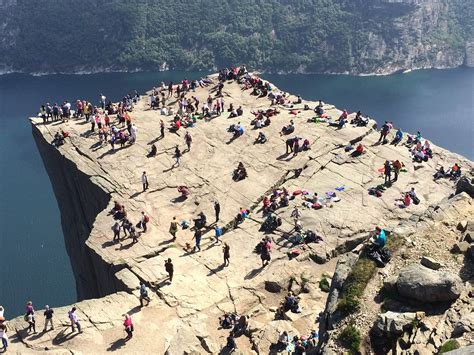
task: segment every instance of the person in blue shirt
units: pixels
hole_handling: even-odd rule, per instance
[[[379,249],[382,249],[385,245],[387,240],[385,231],[379,227],[376,227],[376,235],[372,238],[371,239],[372,244],[376,245]]]
[[[396,145],[402,141],[403,137],[403,131],[402,133],[401,129],[398,129],[395,135],[395,137],[392,142],[393,145]]]
[[[222,236],[222,228],[217,225],[214,227],[215,235],[215,239],[216,243],[220,241],[219,238],[220,237]]]

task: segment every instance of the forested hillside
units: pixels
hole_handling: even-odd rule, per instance
[[[382,73],[418,67],[449,67],[461,65],[466,61],[468,44],[472,39],[472,0],[198,0],[192,1],[162,0],[0,0],[0,10],[3,15],[0,21],[0,71],[49,72],[101,71],[112,70],[155,70],[159,68],[184,69],[211,69],[234,64],[245,63],[254,69],[277,72],[319,72]]]

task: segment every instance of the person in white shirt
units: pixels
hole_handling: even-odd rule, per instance
[[[148,182],[147,176],[145,171],[144,171],[141,177],[141,181],[143,186],[143,191],[146,191],[147,190],[149,185]]]

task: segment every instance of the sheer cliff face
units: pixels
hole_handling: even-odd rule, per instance
[[[367,28],[368,43],[361,51],[361,64],[360,71],[365,72],[391,72],[403,69],[456,67],[462,65],[466,60],[467,41],[462,38],[460,25],[454,17],[454,6],[449,1],[437,0],[373,0],[368,8],[367,17],[375,19],[378,24],[373,24]]]
[[[61,213],[61,221],[65,239],[65,245],[70,258],[73,271],[75,275],[78,300],[93,298],[106,295],[117,290],[114,284],[110,282],[110,278],[108,274],[111,269],[110,265],[105,265],[101,259],[85,244],[90,234],[97,215],[105,209],[110,199],[109,195],[99,187],[90,181],[90,177],[79,170],[74,162],[64,159],[54,147],[46,141],[39,131],[33,125],[33,135],[51,181]]]
[[[33,8],[30,2],[22,0],[0,0],[0,53],[0,71],[43,72],[87,72],[117,70],[155,70],[160,68],[183,69],[207,69],[244,63],[255,69],[283,72],[330,72],[360,74],[369,73],[389,73],[405,69],[455,67],[463,64],[473,66],[473,6],[470,0],[315,0],[304,1],[274,0],[238,2],[227,0],[205,0],[201,2],[182,3],[170,0],[149,0],[145,2],[137,0],[70,0],[58,1],[38,0]],[[68,18],[64,21],[65,12]]]

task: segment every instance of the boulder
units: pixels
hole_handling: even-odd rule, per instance
[[[463,241],[458,243],[457,243],[452,247],[451,252],[457,254],[465,254],[468,250],[471,244],[465,241]]]
[[[472,355],[474,352],[474,345],[471,345],[464,347],[454,350],[444,353],[446,355]]]
[[[427,257],[423,256],[421,259],[421,265],[433,270],[437,270],[443,267],[443,265],[437,261],[429,257]]]
[[[471,259],[472,260],[474,261],[474,244],[471,244],[468,250],[467,254]]]
[[[469,313],[461,318],[455,325],[452,334],[453,337],[458,337],[467,332],[471,332],[474,331],[474,313]]]
[[[455,300],[460,296],[463,285],[461,280],[458,276],[448,272],[435,271],[418,264],[411,264],[401,270],[396,284],[397,290],[400,295],[414,300],[426,303],[443,302],[450,302]]]
[[[388,311],[388,312],[379,315],[374,323],[374,327],[380,332],[386,334],[395,335],[399,336],[412,327],[413,322],[417,319],[417,315],[415,312],[411,312],[401,313]]]
[[[397,278],[396,276],[392,276],[385,278],[383,282],[383,287],[384,291],[390,294],[396,292],[396,288]]]
[[[469,243],[473,243],[474,241],[474,235],[473,231],[467,231],[464,236],[463,239],[463,241]]]
[[[473,180],[466,177],[462,177],[457,183],[456,186],[456,190],[455,194],[457,195],[463,192],[467,193],[471,198],[474,197],[474,186],[472,181]]]
[[[464,232],[467,228],[468,223],[467,220],[463,220],[458,223],[457,228],[459,231]]]
[[[264,284],[265,290],[272,293],[277,293],[281,292],[284,288],[282,284],[276,281],[271,281],[267,280]]]

